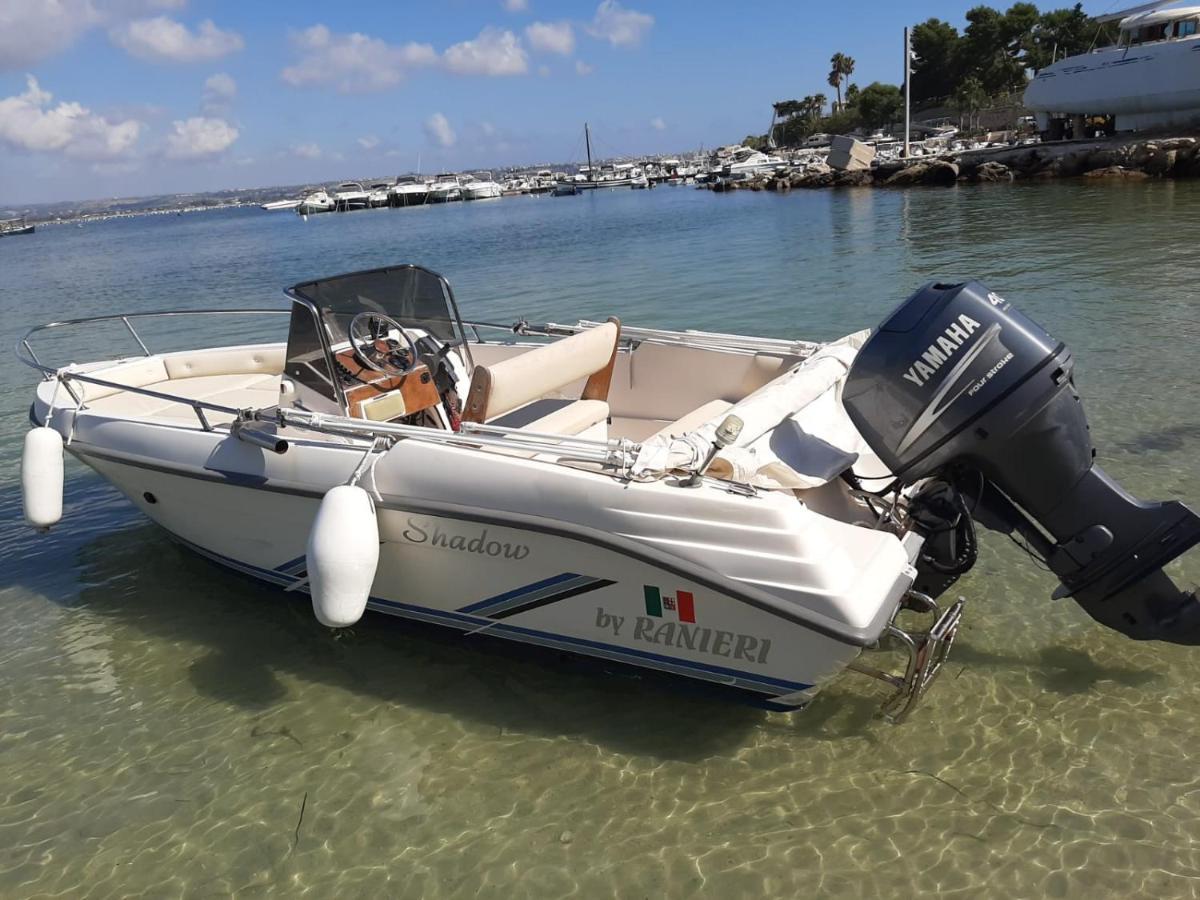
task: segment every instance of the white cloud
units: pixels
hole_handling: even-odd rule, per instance
[[[662,117],[653,117],[649,123],[652,128],[658,131],[664,131],[667,127]]]
[[[115,122],[93,113],[77,102],[60,102],[51,108],[52,94],[41,89],[37,80],[31,75],[26,75],[27,88],[24,93],[0,99],[0,142],[19,149],[36,152],[57,152],[73,158],[109,160],[127,155],[133,150],[144,124],[134,118]]]
[[[570,55],[575,49],[575,37],[571,23],[565,21],[556,23],[535,22],[525,29],[525,34],[532,48],[536,51],[555,53],[562,55]]]
[[[511,31],[485,27],[475,39],[452,45],[443,53],[443,61],[447,69],[458,74],[471,75],[500,76],[524,74],[528,68],[527,54],[517,38]]]
[[[174,120],[172,132],[166,136],[166,156],[172,159],[193,160],[216,156],[223,152],[235,142],[239,134],[239,130],[222,119],[206,117],[192,117],[185,120]]]
[[[597,8],[593,21],[587,29],[593,36],[610,42],[613,46],[630,47],[638,45],[656,21],[652,15],[625,8],[616,0],[603,0]]]
[[[503,0],[502,4],[505,10],[515,13],[528,10],[528,0]]]
[[[583,76],[589,75],[594,71],[594,67],[581,60],[576,60],[575,65],[575,69],[578,75]]]
[[[380,146],[381,140],[378,136],[372,135],[368,135],[357,138],[358,145],[365,150],[370,151]]]
[[[448,120],[442,113],[438,112],[430,116],[424,123],[424,130],[429,139],[444,148],[452,147],[456,141],[456,135]]]
[[[58,0],[52,3],[45,0],[5,0],[0,5],[0,69],[17,69],[26,67],[71,45],[80,35],[98,22],[100,17],[90,0]]]
[[[490,137],[495,135],[497,131],[496,127],[491,122],[485,121],[480,124],[481,131],[484,135]]]
[[[208,78],[205,82],[202,97],[202,108],[206,114],[220,114],[227,111],[237,94],[237,85],[235,80],[229,75],[225,73],[216,73]]]
[[[310,86],[331,87],[343,93],[352,93],[384,90],[398,85],[410,69],[435,64],[438,56],[431,45],[414,43],[394,45],[361,33],[339,34],[331,32],[326,26],[319,24],[292,35],[291,42],[301,58],[295,65],[287,67],[281,73],[284,81],[296,87]]]
[[[182,8],[186,0],[0,0],[0,70],[26,68],[69,47],[83,34],[95,27],[117,23],[133,17],[163,10]]]
[[[551,74],[551,70],[549,66],[543,64],[538,67],[538,75],[543,78],[548,78]]]
[[[110,30],[110,38],[134,57],[151,62],[170,62],[189,63],[214,60],[244,48],[244,39],[237,33],[220,29],[210,20],[202,21],[194,33],[181,23],[165,16],[136,20]]]
[[[324,154],[319,145],[313,142],[295,145],[291,148],[291,152],[296,156],[301,158],[313,160],[321,158]]]

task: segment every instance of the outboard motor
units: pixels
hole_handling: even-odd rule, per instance
[[[862,436],[897,478],[896,489],[924,481],[912,491],[911,517],[942,549],[941,557],[925,559],[921,580],[943,591],[974,557],[948,547],[964,519],[1022,539],[1062,582],[1054,598],[1070,596],[1098,621],[1133,638],[1200,644],[1200,605],[1194,592],[1181,592],[1161,568],[1200,541],[1200,518],[1180,502],[1143,502],[1128,494],[1096,465],[1085,413],[1072,379],[1073,360],[1068,348],[979,282],[926,285],[910,297],[872,334],[857,356],[844,387],[843,404]]]

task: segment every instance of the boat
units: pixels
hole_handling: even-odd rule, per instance
[[[1062,139],[1069,124],[1074,138],[1085,138],[1088,118],[1102,117],[1108,121],[1105,130],[1112,132],[1195,126],[1200,120],[1200,66],[1196,65],[1200,47],[1200,5],[1164,9],[1172,0],[1098,17],[1097,21],[1119,21],[1117,44],[1059,60],[1037,72],[1025,91],[1024,104],[1032,113],[1045,140]]]
[[[372,208],[380,208],[389,205],[390,196],[393,183],[389,182],[379,182],[371,184],[368,190],[368,206]]]
[[[399,207],[423,205],[427,202],[429,191],[429,184],[417,176],[405,176],[399,178],[389,191],[389,199],[390,205]]]
[[[294,210],[300,206],[304,198],[297,198],[295,199],[287,199],[272,201],[260,205],[260,208],[266,211],[273,211]]]
[[[462,186],[462,196],[464,200],[478,200],[499,198],[502,194],[503,189],[501,185],[493,180],[491,172],[483,172]]]
[[[0,220],[0,237],[22,235],[35,233],[35,225],[27,222],[24,217],[5,220]]]
[[[553,189],[553,196],[574,196],[580,194],[580,188],[574,180],[563,180],[555,183]]]
[[[463,177],[453,173],[443,173],[438,175],[428,187],[427,202],[434,203],[452,202],[462,200],[463,196],[461,184]]]
[[[334,211],[337,207],[337,201],[323,188],[314,191],[303,197],[295,210],[300,215],[305,216],[318,213]]]
[[[589,123],[585,122],[584,133],[587,162],[586,166],[580,166],[575,181],[577,188],[584,190],[603,188],[632,187],[645,177],[642,169],[631,163],[609,163],[597,165],[592,160]]]
[[[738,147],[715,165],[712,173],[719,177],[739,179],[763,173],[772,172],[786,165],[786,159],[747,147]]]
[[[338,185],[332,192],[336,211],[348,211],[368,208],[370,204],[369,193],[360,182],[346,182]]]
[[[184,310],[58,321],[29,329],[17,346],[19,360],[39,371],[22,458],[23,511],[29,524],[43,531],[63,523],[63,450],[92,468],[183,545],[231,569],[310,599],[317,622],[336,629],[359,623],[366,610],[598,659],[604,667],[670,675],[775,709],[800,710],[842,672],[867,675],[888,686],[883,712],[895,722],[909,714],[943,668],[967,608],[951,589],[977,558],[975,522],[1010,535],[1060,580],[1055,597],[1070,597],[1099,622],[1131,637],[1191,645],[1200,642],[1200,601],[1176,588],[1162,567],[1200,541],[1200,519],[1181,502],[1145,503],[1130,496],[1097,466],[1068,348],[979,282],[928,283],[887,313],[879,327],[825,342],[628,326],[614,317],[569,325],[464,321],[447,279],[418,265],[398,265],[299,283],[286,291],[290,309]],[[280,340],[155,353],[137,329],[159,317],[276,322]],[[76,362],[77,337],[108,322],[127,327],[132,353]]]
[[[547,169],[543,169],[535,172],[534,176],[528,181],[527,192],[534,195],[550,193],[554,190],[555,183],[552,170]]]

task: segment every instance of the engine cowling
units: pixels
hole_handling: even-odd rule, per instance
[[[1200,644],[1200,606],[1194,593],[1179,591],[1161,568],[1200,541],[1200,518],[1182,502],[1144,502],[1128,494],[1093,462],[1095,454],[1083,406],[1073,382],[1074,361],[1066,346],[981,283],[926,284],[904,302],[874,332],[858,354],[844,387],[843,403],[862,436],[903,485],[935,477],[956,486],[973,501],[969,511],[975,520],[994,530],[1019,533],[1062,582],[1054,596],[1071,596],[1095,619],[1134,638]]]

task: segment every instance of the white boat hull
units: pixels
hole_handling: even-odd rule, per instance
[[[1062,60],[1040,71],[1026,89],[1023,103],[1034,112],[1044,130],[1050,117],[1057,115],[1114,115],[1118,130],[1192,123],[1200,119],[1200,37],[1120,48],[1112,47]]]
[[[745,692],[765,705],[788,709],[803,708],[825,681],[859,655],[861,647],[832,639],[722,593],[682,564],[669,566],[636,559],[588,539],[501,525],[484,514],[438,515],[415,500],[395,509],[390,498],[378,511],[382,543],[378,571],[367,607],[376,611],[465,631],[550,647],[694,679]],[[305,545],[323,487],[270,490],[236,484],[236,477],[144,460],[126,464],[81,442],[71,451],[116,486],[145,513],[188,547],[232,569],[281,587],[305,589]],[[694,623],[680,621],[677,613],[647,614],[645,587],[656,587],[666,597],[694,596]],[[345,458],[351,468],[360,453]]]
[[[499,198],[502,194],[502,189],[500,185],[495,183],[485,183],[479,184],[469,185],[462,188],[463,199],[472,201],[477,200],[494,199]]]

